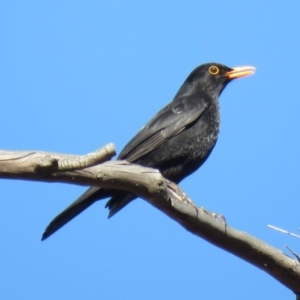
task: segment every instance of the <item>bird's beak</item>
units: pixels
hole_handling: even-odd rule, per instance
[[[230,79],[233,79],[242,77],[250,75],[255,73],[255,68],[251,66],[242,66],[240,67],[236,67],[226,73],[225,74],[226,77]]]

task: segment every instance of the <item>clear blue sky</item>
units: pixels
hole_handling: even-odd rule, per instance
[[[255,76],[237,80],[229,85],[221,96],[222,125],[219,140],[211,156],[202,168],[183,182],[181,186],[198,205],[224,215],[231,226],[255,236],[283,250],[285,243],[299,253],[299,241],[268,229],[268,223],[294,231],[300,226],[299,218],[300,120],[299,80],[300,60],[300,3],[295,1],[142,1],[24,1],[2,1],[0,5],[0,50],[1,148],[12,150],[41,150],[84,155],[110,142],[115,142],[118,153],[130,138],[162,107],[169,102],[192,69],[205,62],[219,62],[229,66],[252,65],[258,69]],[[44,229],[51,219],[83,192],[86,188],[70,185],[0,180],[0,236],[1,240],[0,271],[0,299],[131,299],[295,299],[290,291],[262,271],[192,235],[160,212],[141,200],[136,201],[110,220],[104,207],[105,202],[98,202],[45,242],[39,241]]]

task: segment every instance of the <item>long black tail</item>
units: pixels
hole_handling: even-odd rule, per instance
[[[97,187],[91,187],[74,202],[58,215],[52,220],[43,233],[42,240],[46,239],[78,215],[98,200],[107,198],[108,197],[113,196],[115,191],[111,190],[101,189]]]

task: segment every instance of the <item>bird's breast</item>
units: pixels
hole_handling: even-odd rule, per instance
[[[189,156],[188,160],[198,160],[205,159],[209,155],[215,144],[217,140],[220,128],[220,116],[219,107],[218,103],[213,103],[207,108],[195,123],[195,124],[186,130],[186,138],[187,146],[189,149]]]

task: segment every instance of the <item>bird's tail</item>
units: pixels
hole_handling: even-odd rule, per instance
[[[138,197],[134,194],[128,193],[120,193],[122,194],[115,195],[106,203],[105,208],[107,208],[109,209],[109,213],[108,218],[110,218],[122,209],[133,200],[137,198]]]
[[[91,187],[74,202],[58,215],[52,220],[43,233],[42,240],[46,239],[78,215],[98,200],[106,198],[114,195],[114,191],[103,189],[96,187]]]

